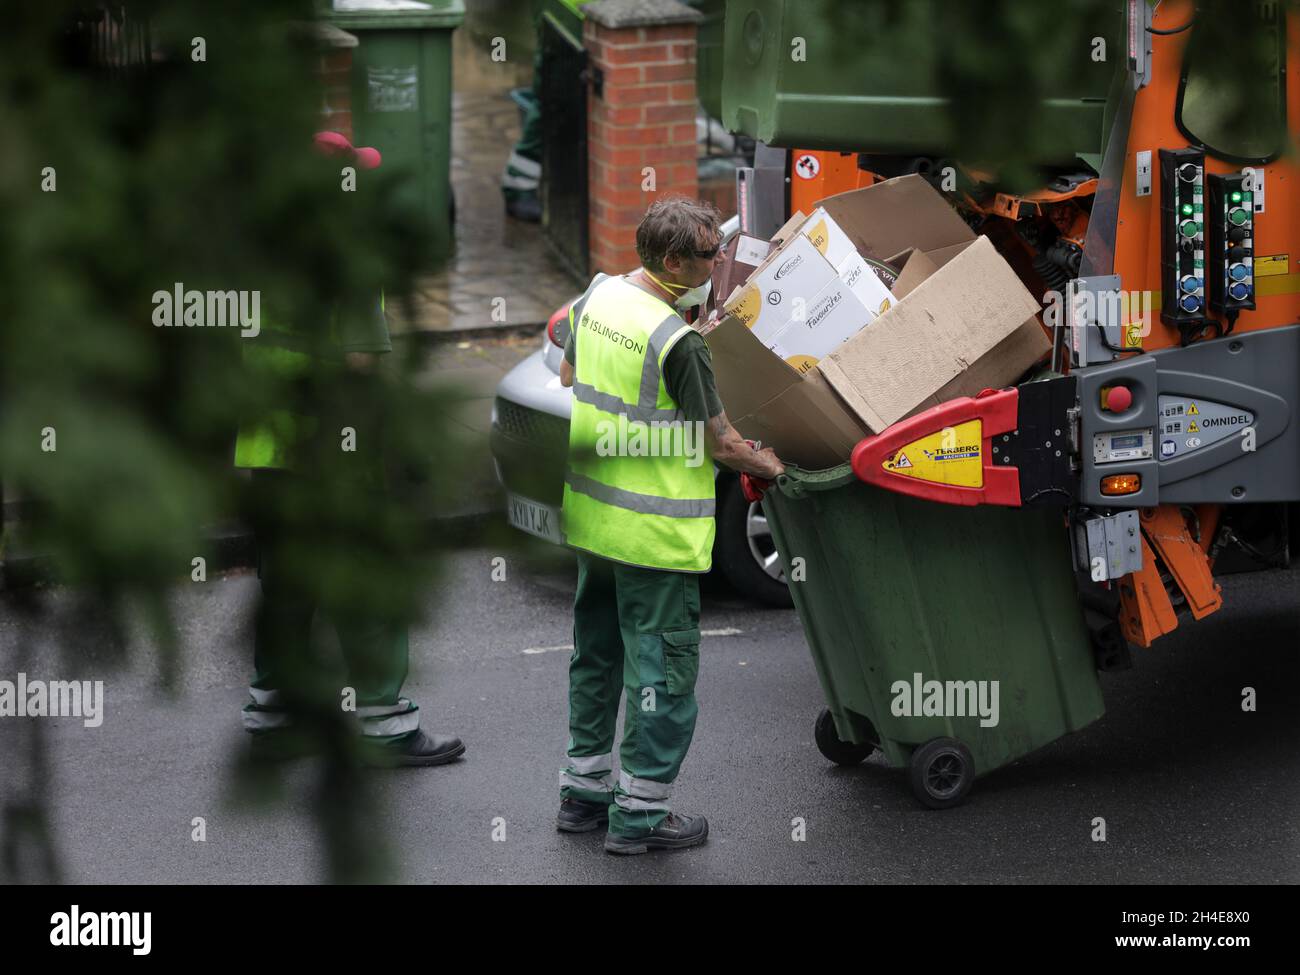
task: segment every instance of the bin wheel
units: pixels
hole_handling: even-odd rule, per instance
[[[853,744],[842,741],[838,736],[831,713],[828,709],[823,709],[816,720],[814,731],[816,744],[823,757],[840,766],[851,766],[859,764],[873,753],[876,746],[874,741],[862,744]],[[876,737],[872,728],[872,738]]]
[[[974,766],[970,750],[961,742],[952,738],[941,737],[932,740],[917,748],[911,757],[909,773],[910,785],[915,796],[923,804],[932,809],[950,808],[961,803],[969,792],[974,780]]]

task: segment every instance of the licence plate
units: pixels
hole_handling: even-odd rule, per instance
[[[536,502],[518,495],[507,494],[507,520],[513,527],[557,544],[562,544],[559,523],[560,513],[558,509]]]

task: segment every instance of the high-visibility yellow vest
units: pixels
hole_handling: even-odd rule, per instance
[[[234,466],[238,468],[269,469],[291,469],[295,467],[295,453],[298,447],[317,432],[317,418],[277,408],[241,422],[235,446]],[[246,340],[242,348],[243,363],[255,382],[284,382],[307,377],[320,364],[308,339],[273,322],[263,324],[257,335]],[[384,312],[384,295],[380,294],[380,314]],[[337,319],[330,322],[331,333],[337,325]]]
[[[663,364],[671,348],[692,329],[670,306],[619,277],[598,276],[570,312],[576,359],[562,523],[566,544],[612,560],[643,567],[703,573],[710,568],[715,528],[714,470],[705,446],[703,423],[688,422],[664,385]]]

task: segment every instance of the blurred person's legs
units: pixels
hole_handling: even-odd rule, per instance
[[[322,726],[303,728],[305,717],[333,717],[342,707],[342,689],[331,685],[312,645],[312,624],[320,601],[304,571],[305,547],[293,545],[293,536],[281,514],[304,486],[298,475],[277,469],[253,471],[254,525],[261,592],[254,633],[254,676],[250,686],[250,701],[243,713],[245,729],[254,734],[254,756],[271,759],[295,757],[319,748]],[[408,673],[408,635],[406,623],[363,613],[335,613],[332,618],[355,697],[355,714],[366,746],[365,759],[378,765],[433,765],[447,763],[464,753],[464,747],[458,738],[426,734],[419,729],[418,707],[399,693]]]
[[[541,156],[541,109],[535,91],[525,89],[517,93],[516,101],[519,105],[524,121],[523,135],[513,148],[502,176],[502,187],[507,214],[513,218],[529,222],[540,222],[542,210],[540,198]]]
[[[388,620],[372,615],[336,615],[333,621],[347,666],[352,688],[356,693],[356,714],[367,750],[367,760],[379,765],[436,765],[452,761],[464,753],[465,747],[459,738],[426,733],[420,730],[419,707],[399,693],[407,677],[409,651],[408,626],[403,622]]]
[[[321,679],[311,640],[317,597],[289,563],[290,535],[278,513],[292,489],[292,474],[277,470],[252,470],[252,517],[261,592],[254,620],[254,674],[249,686],[250,700],[243,710],[244,729],[254,735],[254,755],[266,758],[287,758],[313,750],[315,743],[311,729],[301,728],[302,717],[319,707],[326,688],[312,685]]]
[[[540,222],[542,213],[539,188],[542,169],[542,128],[541,124],[540,81],[543,61],[540,22],[535,10],[534,26],[535,47],[532,86],[512,91],[511,96],[518,106],[521,114],[521,136],[514,146],[506,165],[501,181],[507,215],[511,217],[530,222]]]

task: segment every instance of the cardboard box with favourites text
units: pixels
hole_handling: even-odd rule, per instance
[[[885,255],[890,264],[902,265],[890,308],[804,373],[788,365],[732,311],[707,334],[720,394],[733,424],[747,437],[761,440],[784,460],[809,469],[844,463],[860,438],[940,402],[1010,384],[1046,355],[1051,347],[1037,318],[1040,307],[987,238],[978,237],[941,195],[919,176],[904,176],[826,199],[823,206],[861,254]],[[804,235],[796,234],[757,274],[780,262],[785,250],[799,247]]]

